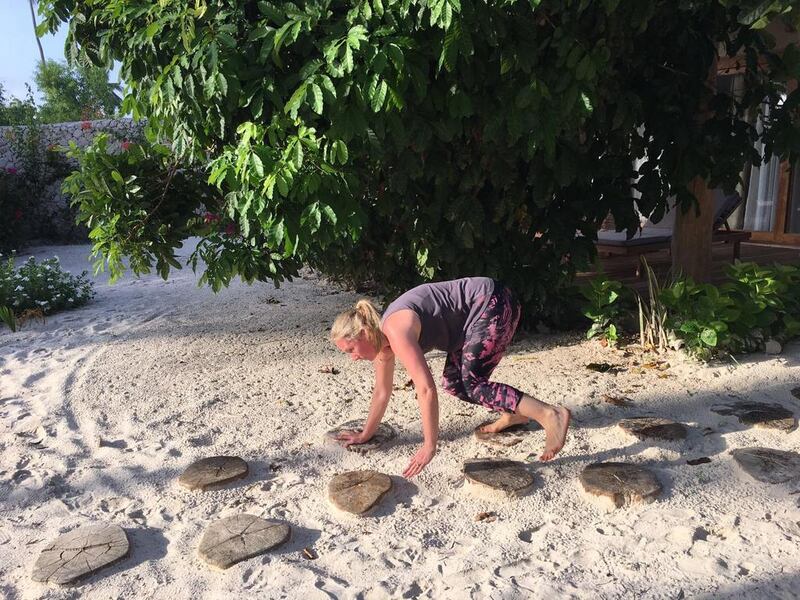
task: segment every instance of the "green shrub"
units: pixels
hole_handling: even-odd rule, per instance
[[[59,310],[79,307],[85,304],[94,297],[93,285],[87,278],[87,272],[83,272],[79,277],[62,270],[57,257],[37,262],[32,256],[17,269],[14,265],[14,258],[10,257],[0,263],[0,307],[6,307],[18,315],[32,310],[43,315],[51,314]]]
[[[243,244],[234,224],[224,213],[224,200],[216,189],[207,184],[203,175],[196,172],[197,166],[187,161],[177,162],[168,146],[145,139],[116,139],[108,132],[97,134],[89,146],[82,148],[71,142],[67,156],[78,161],[80,168],[66,178],[62,188],[79,212],[79,220],[88,226],[94,254],[100,257],[94,266],[98,271],[107,263],[113,281],[126,269],[122,257],[128,256],[131,269],[137,273],[149,273],[153,262],[158,273],[166,278],[170,267],[180,268],[173,250],[187,237],[202,236],[193,260],[204,259],[214,275],[221,265],[209,253],[209,246],[220,247],[232,254]],[[269,262],[263,260],[260,267],[267,272],[248,272],[245,261],[236,261],[237,268],[224,268],[219,276],[211,279],[214,284],[227,283],[233,275],[241,274],[242,279],[269,278]],[[252,256],[256,250],[248,248],[247,255]]]
[[[746,345],[761,344],[767,338],[786,339],[800,335],[800,267],[790,265],[763,267],[753,263],[738,263],[727,267],[727,275],[730,280],[722,288],[722,293],[731,298],[740,313],[731,325],[734,335],[744,340]]]
[[[583,308],[583,313],[592,323],[586,335],[588,339],[599,337],[612,346],[616,344],[622,329],[621,322],[631,310],[628,290],[618,281],[610,280],[603,275],[594,279],[580,289],[581,293],[587,301]]]
[[[708,358],[719,352],[737,352],[745,349],[741,339],[732,334],[730,325],[739,318],[740,312],[733,299],[711,284],[699,284],[688,278],[676,282],[661,290],[659,297],[667,311],[666,328],[672,332],[674,336],[683,341],[684,347],[689,353],[702,358]]]
[[[687,351],[700,358],[707,359],[720,354],[732,354],[763,349],[766,339],[773,338],[782,342],[800,335],[800,267],[791,265],[760,266],[754,263],[735,263],[727,268],[728,281],[718,287],[710,284],[699,284],[690,279],[680,280],[660,291],[659,298],[667,310],[667,326],[677,338],[682,340]]]

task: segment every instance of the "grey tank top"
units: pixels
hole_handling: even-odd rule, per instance
[[[381,326],[390,315],[399,310],[408,309],[413,310],[421,320],[420,346],[425,353],[434,348],[448,352],[461,349],[464,343],[466,332],[486,308],[495,288],[495,281],[485,277],[472,277],[454,280],[420,285],[404,293],[388,306],[381,320]]]

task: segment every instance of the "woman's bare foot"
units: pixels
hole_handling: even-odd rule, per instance
[[[484,433],[498,433],[514,425],[529,423],[529,418],[525,416],[512,413],[503,413],[500,418],[492,423],[486,424],[478,427],[478,431]]]
[[[546,441],[544,453],[540,457],[540,461],[548,461],[554,458],[558,452],[562,449],[565,443],[567,431],[570,423],[571,415],[570,410],[563,407],[553,407],[552,411],[540,421],[546,432]]]

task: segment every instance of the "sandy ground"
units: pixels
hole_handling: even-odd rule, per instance
[[[326,331],[336,313],[357,299],[309,274],[278,289],[268,284],[236,284],[218,294],[197,286],[193,272],[184,269],[165,282],[154,277],[128,278],[112,286],[97,278],[97,297],[91,304],[0,335],[0,598],[414,598],[796,598],[800,590],[800,486],[761,484],[739,471],[728,450],[755,445],[800,451],[800,433],[743,428],[734,417],[718,416],[707,409],[714,401],[742,398],[779,402],[800,412],[789,390],[800,385],[800,345],[789,346],[778,358],[755,354],[735,364],[700,365],[671,354],[666,378],[654,369],[629,369],[616,375],[591,372],[584,365],[601,360],[630,367],[634,359],[569,334],[519,337],[494,376],[544,399],[571,407],[575,425],[560,458],[546,465],[530,460],[536,488],[522,499],[499,501],[477,497],[464,486],[461,468],[466,459],[493,455],[524,460],[542,450],[543,432],[510,449],[489,449],[472,437],[472,429],[487,418],[486,411],[441,394],[441,440],[438,455],[420,476],[409,482],[399,476],[422,439],[414,391],[396,390],[385,418],[399,430],[398,440],[384,451],[363,456],[324,442],[324,432],[345,421],[365,416],[371,387],[371,364],[351,362],[329,344]],[[70,588],[33,583],[29,574],[42,547],[60,533],[97,520],[125,527],[133,548],[129,557]],[[210,569],[196,554],[204,528],[218,518],[244,512],[290,522],[292,539],[281,548],[221,572]],[[654,503],[608,512],[582,492],[577,476],[586,465],[599,460],[626,460],[651,465],[664,485],[665,495]],[[340,471],[372,468],[392,475],[395,487],[375,513],[362,519],[334,513],[325,496],[329,479]],[[218,454],[239,454],[251,464],[251,476],[225,489],[201,494],[177,486],[177,477],[192,460]],[[636,415],[666,416],[694,426],[684,444],[644,444],[620,431],[617,420]],[[34,248],[36,257],[59,255],[65,268],[77,272],[87,267],[88,246]],[[621,408],[603,401],[603,394],[630,396],[634,406]],[[431,353],[429,360],[438,381],[444,357]],[[495,523],[474,521],[481,511],[497,512]],[[690,467],[685,460],[707,455],[712,462]],[[306,561],[301,551],[312,546],[319,558]],[[324,366],[336,366],[340,374],[320,373]]]

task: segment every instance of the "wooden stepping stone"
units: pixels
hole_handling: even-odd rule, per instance
[[[591,495],[610,499],[614,506],[618,508],[634,502],[640,502],[649,503],[662,493],[663,489],[655,474],[644,467],[631,463],[605,462],[591,464],[584,469],[580,476],[580,481],[585,491]]]
[[[366,513],[376,505],[393,486],[390,476],[371,470],[360,470],[347,472],[334,476],[328,487],[329,500],[340,510],[359,515]]]
[[[543,429],[534,420],[526,424],[520,424],[509,427],[498,433],[493,433],[481,432],[479,428],[491,424],[495,421],[486,421],[475,428],[474,435],[476,439],[488,445],[507,447],[511,447],[522,442],[525,436],[531,433]]]
[[[246,477],[249,471],[247,463],[242,458],[231,456],[217,456],[199,460],[191,464],[180,476],[178,481],[181,486],[191,490],[206,490]]]
[[[733,415],[738,417],[739,421],[744,424],[765,428],[776,429],[787,432],[793,430],[797,424],[792,412],[781,405],[748,401],[739,401],[732,403],[712,406],[710,410],[715,413],[727,416]]]
[[[373,436],[370,440],[363,444],[352,445],[347,448],[349,450],[364,453],[381,448],[394,439],[397,435],[395,429],[387,423],[382,422]],[[358,420],[351,420],[326,433],[326,438],[338,444],[342,443],[335,439],[342,431],[359,431],[363,429],[364,421]]]
[[[744,471],[754,478],[765,483],[778,484],[800,479],[800,454],[789,451],[784,451],[761,447],[752,447],[731,450],[734,459]]]
[[[35,564],[32,575],[33,581],[61,584],[66,584],[93,573],[125,557],[129,551],[129,542],[125,532],[120,526],[109,524],[93,524],[80,527],[60,536],[43,550]]]
[[[289,539],[291,531],[289,524],[283,522],[266,520],[249,514],[240,514],[218,520],[211,524],[203,535],[198,552],[201,558],[214,567],[226,569],[235,564],[263,553],[282,544]]]
[[[688,430],[684,424],[675,422],[668,419],[653,417],[634,417],[620,421],[619,426],[626,432],[642,440],[649,438],[671,441],[681,440],[686,438]]]
[[[534,483],[534,478],[525,463],[514,461],[498,459],[477,459],[465,462],[463,470],[467,483],[476,491],[486,491],[495,493],[508,497],[517,497],[522,495],[532,488]]]

